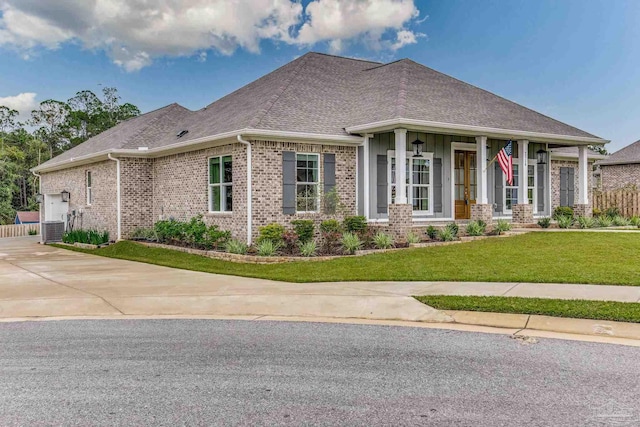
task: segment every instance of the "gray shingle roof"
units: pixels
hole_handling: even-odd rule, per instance
[[[615,164],[640,163],[640,140],[639,140],[623,148],[612,154],[605,160],[599,162],[600,165]]]
[[[80,156],[112,149],[146,147],[157,148],[184,141],[245,129],[310,133],[333,136],[344,136],[348,127],[401,118],[577,137],[597,138],[590,134],[407,59],[387,64],[315,53],[308,53],[205,107],[193,112],[174,104],[124,122],[51,160],[47,164],[54,164]],[[189,130],[188,134],[178,140],[175,135],[182,129]]]

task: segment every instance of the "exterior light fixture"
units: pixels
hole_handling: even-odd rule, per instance
[[[416,139],[416,140],[412,142],[412,144],[414,147],[414,157],[422,157],[423,147],[424,142],[423,142],[418,139]]]
[[[70,194],[67,190],[63,190],[60,194],[61,194],[62,202],[69,202],[70,198]]]
[[[537,163],[540,164],[546,164],[547,162],[547,154],[548,154],[545,150],[541,149],[537,151]]]
[[[36,201],[38,204],[42,204],[44,200],[44,198],[42,194],[40,193],[39,192],[36,196]]]

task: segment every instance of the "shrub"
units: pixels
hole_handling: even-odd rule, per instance
[[[85,230],[79,229],[77,230],[71,230],[63,234],[62,241],[69,244],[78,243],[97,245],[100,245],[109,242],[109,231],[99,232],[95,230]]]
[[[299,241],[299,237],[296,232],[291,230],[287,230],[283,235],[283,245],[284,251],[288,254],[294,254],[298,247]]]
[[[604,215],[608,216],[612,218],[613,218],[620,215],[620,211],[618,207],[609,207],[604,211]]]
[[[311,240],[305,242],[300,244],[300,252],[302,256],[307,257],[311,257],[316,255],[317,251],[317,247],[315,241]]]
[[[375,246],[374,238],[377,232],[373,229],[368,227],[366,229],[357,233],[356,233],[361,240],[363,244],[363,248],[370,248]]]
[[[592,213],[594,218],[595,216],[596,218],[603,214],[601,210],[597,208],[593,208]]]
[[[484,222],[476,221],[471,221],[467,224],[466,229],[466,233],[470,236],[480,236],[484,234],[486,227],[485,223]]]
[[[200,247],[204,246],[205,242],[205,234],[207,231],[207,227],[203,220],[201,215],[189,219],[191,220],[183,225],[182,232],[184,238],[184,242],[191,246]]]
[[[352,232],[347,232],[342,235],[341,242],[344,252],[348,254],[354,254],[358,250],[362,249],[362,242],[358,236],[358,235]]]
[[[511,225],[507,220],[503,219],[499,219],[496,223],[495,230],[500,235],[505,232],[511,230]]]
[[[445,227],[439,231],[438,234],[438,238],[443,241],[451,241],[455,240],[456,236],[453,232],[452,228],[448,227]]]
[[[151,241],[156,240],[156,234],[153,228],[137,228],[131,233],[130,238],[134,240],[144,240]]]
[[[340,223],[334,219],[321,221],[320,228],[322,239],[322,249],[324,253],[336,253],[340,245],[340,240],[342,235]]]
[[[415,244],[420,243],[420,239],[419,235],[413,232],[409,232],[406,236],[406,240],[408,244]]]
[[[248,248],[247,244],[238,240],[234,239],[231,239],[226,242],[225,246],[226,250],[228,253],[245,255],[247,252]]]
[[[450,230],[454,237],[454,238],[458,236],[459,228],[457,224],[455,223],[452,223],[448,224],[444,227]]]
[[[376,248],[381,249],[387,249],[392,247],[393,245],[393,241],[392,237],[388,234],[381,232],[377,232],[373,238],[373,242]]]
[[[617,215],[613,217],[612,220],[613,225],[618,226],[625,226],[629,225],[629,221],[627,219],[620,215]]]
[[[231,239],[231,231],[220,230],[217,225],[212,225],[207,228],[204,238],[204,246],[208,249],[218,249],[224,246],[229,239]]]
[[[283,245],[283,236],[285,232],[285,227],[277,223],[273,223],[259,228],[259,236],[257,240],[257,244],[264,240],[271,240],[275,244]]]
[[[601,215],[597,220],[597,226],[600,227],[610,227],[612,224],[612,218],[606,215]]]
[[[162,243],[166,243],[177,242],[182,241],[183,231],[183,223],[172,219],[169,220],[163,220],[159,221],[154,224],[154,230],[156,234],[158,241]]]
[[[551,223],[551,218],[547,217],[544,217],[540,219],[539,218],[538,225],[541,227],[546,229],[547,227],[548,229]]]
[[[571,216],[560,215],[557,219],[558,225],[561,228],[565,229],[569,228],[573,225],[574,221],[573,217]]]
[[[337,220],[333,219],[332,219],[321,221],[320,228],[321,233],[337,232],[341,232],[341,228],[340,224]]]
[[[315,226],[313,220],[295,220],[291,222],[298,237],[299,241],[303,243],[313,239],[315,230]]]
[[[436,239],[437,235],[438,237],[438,232],[436,228],[434,226],[430,225],[429,225],[426,230],[426,233],[428,237],[432,240]]]
[[[268,239],[264,239],[258,243],[256,248],[258,256],[271,256],[275,255],[280,248],[280,244],[272,241]]]
[[[362,216],[349,216],[344,218],[343,223],[344,228],[345,232],[350,233],[358,233],[363,231],[367,229],[367,222],[366,217]]]
[[[572,208],[567,206],[559,206],[554,209],[553,216],[552,216],[554,220],[558,221],[559,217],[564,216],[574,217],[574,212]]]
[[[594,218],[581,216],[577,218],[578,225],[580,229],[586,229],[593,228],[595,224]]]
[[[29,228],[28,233],[28,235],[32,236],[33,235],[37,235],[38,233],[36,229],[34,228]]]
[[[636,226],[640,226],[640,217],[638,216],[632,216],[629,220],[629,225]]]

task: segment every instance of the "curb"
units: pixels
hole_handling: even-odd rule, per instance
[[[640,340],[640,324],[636,323],[599,320],[555,317],[539,315],[500,313],[445,310],[445,313],[452,317],[455,323],[462,324],[503,328],[520,329],[516,334],[520,335],[527,331],[541,331],[572,334]]]

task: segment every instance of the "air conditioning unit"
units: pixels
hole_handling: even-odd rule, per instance
[[[65,225],[63,221],[46,221],[41,224],[42,229],[41,231],[43,243],[57,242],[61,242],[65,229]]]

